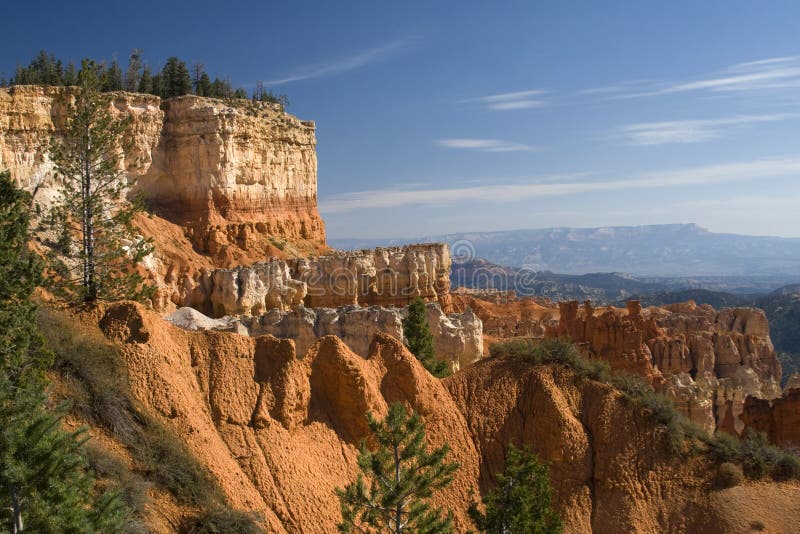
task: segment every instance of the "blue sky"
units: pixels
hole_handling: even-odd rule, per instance
[[[800,1],[564,1],[547,2],[251,2],[79,2],[14,2],[4,7],[0,25],[0,71],[10,75],[18,62],[25,63],[43,48],[69,60],[87,56],[126,61],[130,48],[143,48],[147,61],[157,68],[170,55],[205,63],[211,74],[228,75],[234,84],[248,86],[261,79],[290,98],[290,113],[317,122],[320,206],[331,237],[393,237],[554,226],[594,226],[694,222],[715,231],[800,237]]]

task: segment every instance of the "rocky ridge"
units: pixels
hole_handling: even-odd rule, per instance
[[[404,342],[402,321],[408,310],[401,308],[389,308],[378,306],[363,307],[351,305],[337,308],[300,308],[289,311],[273,309],[259,316],[247,315],[222,317],[218,319],[212,319],[191,308],[180,308],[165,318],[173,324],[189,331],[204,330],[230,331],[255,337],[263,335],[269,335],[294,341],[297,354],[303,356],[322,336],[335,335],[340,339],[355,353],[365,357],[369,354],[369,343],[379,331]],[[433,337],[437,357],[449,363],[452,371],[458,371],[483,357],[483,330],[481,320],[468,309],[463,313],[445,314],[437,303],[427,303],[427,316]]]
[[[372,306],[405,306],[418,295],[428,302],[438,302],[446,312],[451,310],[448,273],[450,266],[450,254],[447,246],[439,244],[422,244],[367,251],[337,252],[327,255],[285,260],[275,258],[251,264],[229,268],[205,269],[183,274],[169,297],[170,304],[179,307],[188,306],[214,317],[229,315],[260,315],[272,309],[281,311],[294,310],[303,305],[311,308],[334,307],[349,305]],[[158,309],[169,309],[166,304]]]
[[[708,494],[709,468],[699,455],[688,461],[676,461],[666,452],[658,429],[642,414],[631,411],[611,386],[576,378],[568,369],[501,359],[484,360],[443,381],[432,378],[396,338],[376,332],[365,356],[355,354],[334,335],[318,339],[301,358],[293,341],[268,336],[248,337],[226,332],[188,332],[167,324],[156,314],[137,305],[124,303],[106,307],[84,319],[86,328],[96,324],[123,351],[134,396],[183,440],[197,458],[217,480],[233,506],[262,513],[265,529],[270,532],[331,532],[340,514],[333,489],[356,476],[356,445],[367,433],[363,412],[385,413],[388,404],[400,400],[423,416],[431,445],[451,444],[451,458],[461,465],[451,488],[434,494],[434,505],[454,512],[457,532],[469,527],[463,510],[471,492],[490,487],[503,464],[503,453],[508,443],[530,447],[549,463],[558,506],[568,532],[655,532],[738,531],[755,519],[776,531],[796,519],[793,511],[784,509],[780,518],[765,506],[741,518],[734,513],[739,502],[763,494],[775,499],[799,494],[796,484],[739,487],[743,495],[733,502],[713,500]]]

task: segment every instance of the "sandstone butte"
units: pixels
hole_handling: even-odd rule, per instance
[[[75,328],[101,344],[110,340],[122,354],[132,399],[179,437],[218,483],[232,508],[261,512],[266,532],[332,532],[340,513],[333,489],[356,476],[356,445],[366,434],[364,412],[384,413],[390,403],[401,400],[424,416],[431,445],[449,444],[461,467],[452,486],[434,495],[435,505],[453,511],[459,533],[470,528],[464,513],[472,492],[489,490],[501,468],[507,444],[527,445],[549,463],[556,500],[568,532],[747,532],[759,524],[767,532],[795,532],[800,521],[800,486],[794,482],[749,482],[723,491],[712,487],[715,469],[703,455],[677,457],[664,447],[661,428],[633,408],[611,386],[580,378],[561,366],[533,366],[507,359],[483,359],[486,343],[511,337],[570,338],[587,357],[606,359],[615,371],[638,373],[673,400],[686,415],[708,429],[740,434],[749,428],[766,431],[776,444],[799,446],[800,380],[792,380],[784,393],[777,388],[781,373],[763,312],[751,309],[717,310],[691,303],[643,310],[636,302],[623,309],[449,291],[450,254],[445,245],[430,244],[351,252],[330,251],[318,209],[314,124],[288,115],[278,106],[184,96],[164,101],[149,95],[114,93],[113,112],[132,117],[124,164],[135,190],[144,193],[150,213],[137,221],[143,233],[155,239],[156,253],[144,264],[159,289],[150,309],[131,303],[107,304],[71,317]],[[22,86],[0,90],[0,163],[28,190],[38,185],[43,203],[55,195],[46,143],[63,126],[69,89]],[[437,348],[458,372],[443,381],[432,378],[401,343],[402,307],[418,294],[426,300]],[[146,523],[152,532],[175,532],[190,510],[157,485],[149,493]],[[125,458],[133,457],[124,442],[94,421],[73,412],[69,424],[87,424],[93,437]],[[80,396],[81,387],[57,373],[55,392]]]

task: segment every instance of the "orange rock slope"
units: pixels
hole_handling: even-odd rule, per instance
[[[186,442],[193,453],[218,481],[233,507],[262,512],[267,532],[333,532],[340,512],[333,490],[356,476],[356,443],[366,435],[364,412],[384,413],[388,404],[400,400],[423,415],[431,445],[450,444],[452,458],[462,465],[451,487],[433,496],[437,506],[454,512],[459,533],[469,528],[464,512],[472,491],[488,489],[501,468],[507,443],[530,447],[552,464],[552,480],[568,532],[717,532],[743,529],[743,519],[729,520],[729,501],[715,501],[709,495],[710,468],[699,456],[687,461],[667,455],[658,430],[642,414],[634,413],[615,390],[603,384],[576,379],[569,370],[496,359],[482,361],[443,381],[432,378],[396,339],[377,333],[366,358],[356,355],[335,336],[323,337],[303,355],[296,355],[293,342],[268,336],[254,338],[223,332],[189,332],[178,329],[136,304],[121,303],[100,311],[97,322],[105,335],[120,345],[125,356],[133,395]],[[772,509],[753,510],[745,519],[779,526],[800,521],[800,511],[783,512],[777,519]],[[767,493],[780,491],[800,498],[800,488],[795,484],[758,486]],[[748,486],[736,489],[749,496]]]

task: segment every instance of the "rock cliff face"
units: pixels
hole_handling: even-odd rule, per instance
[[[429,442],[436,447],[449,442],[452,452],[450,458],[461,464],[452,486],[434,494],[434,505],[454,511],[458,532],[468,528],[464,507],[451,504],[466,502],[470,491],[477,491],[478,459],[464,419],[441,381],[432,377],[398,340],[377,332],[365,356],[356,355],[336,336],[324,336],[299,358],[293,341],[268,336],[248,337],[225,332],[188,332],[172,326],[136,304],[118,304],[104,312],[99,322],[105,335],[121,344],[129,366],[130,383],[134,394],[185,441],[192,452],[218,481],[235,508],[263,512],[266,532],[323,533],[333,532],[341,514],[334,490],[355,478],[358,469],[356,461],[358,443],[367,436],[366,411],[383,416],[389,404],[400,401],[421,414],[426,424]]]
[[[770,441],[781,446],[796,449],[800,448],[800,389],[788,384],[781,396],[773,399],[767,399],[749,395],[744,401],[741,416],[745,431],[752,430],[766,433]]]
[[[710,371],[718,378],[732,378],[740,366],[753,369],[760,379],[780,381],[781,369],[769,336],[769,326],[764,310],[753,308],[728,308],[717,311],[708,305],[698,306],[692,302],[653,308],[651,314],[665,334],[648,340],[656,365],[664,372],[688,372],[694,376]]]
[[[194,271],[181,276],[171,296],[174,305],[193,307],[208,315],[217,317],[242,314],[260,315],[271,309],[283,311],[296,309],[300,304],[315,308],[351,305],[370,306],[405,306],[417,295],[428,301],[439,303],[446,312],[451,310],[448,273],[450,266],[450,254],[447,246],[440,244],[424,244],[390,248],[379,248],[371,251],[337,252],[330,255],[288,260],[272,259],[268,261],[226,269]]]
[[[114,113],[133,118],[125,140],[128,145],[122,163],[136,187],[144,193],[149,208],[165,219],[183,227],[192,243],[199,251],[213,256],[224,255],[229,247],[264,252],[276,238],[307,244],[310,249],[325,249],[324,226],[317,209],[317,170],[314,122],[300,120],[284,112],[276,105],[185,96],[164,101],[156,96],[114,92],[112,106]],[[54,194],[48,150],[49,137],[64,126],[69,89],[53,87],[18,86],[0,90],[0,168],[7,168],[18,182],[29,189],[43,182],[42,197]]]
[[[438,301],[447,312],[452,308],[449,294],[451,259],[448,245],[433,243],[355,251],[339,251],[323,256],[290,260],[290,266],[294,277],[306,283],[308,291],[305,301],[307,307],[333,307],[346,304],[407,306],[417,295],[428,301]]]
[[[190,330],[210,330],[231,331],[252,336],[269,335],[294,341],[298,355],[303,355],[318,339],[327,335],[335,335],[357,354],[366,357],[369,352],[369,344],[376,333],[381,332],[404,341],[402,321],[408,310],[399,308],[345,306],[337,308],[317,308],[313,309],[302,307],[292,311],[271,310],[260,316],[223,317],[219,319],[211,319],[190,308],[182,308],[165,318],[172,324]],[[428,303],[427,308],[428,322],[431,327],[437,357],[449,363],[452,371],[456,371],[473,363],[483,357],[482,321],[468,309],[463,313],[445,314],[437,303]]]
[[[783,503],[798,498],[800,487],[795,484],[743,485],[739,497],[725,493],[718,501],[707,495],[712,471],[701,454],[680,459],[668,455],[660,436],[663,431],[641,413],[635,413],[610,386],[579,379],[565,368],[527,365],[519,360],[486,359],[443,381],[432,378],[398,340],[380,332],[375,335],[366,356],[356,355],[334,335],[320,339],[300,358],[293,342],[268,336],[248,337],[225,332],[188,332],[172,326],[141,306],[121,303],[96,312],[95,324],[123,350],[133,396],[184,442],[192,453],[219,483],[233,507],[262,512],[266,531],[280,533],[325,533],[334,531],[340,516],[334,490],[357,475],[356,453],[359,440],[366,436],[365,411],[384,414],[389,403],[400,401],[422,414],[431,445],[451,444],[450,459],[461,464],[452,486],[434,495],[434,506],[454,511],[457,533],[470,529],[464,511],[470,492],[489,489],[501,469],[508,443],[529,447],[550,463],[556,503],[564,518],[566,532],[744,532],[751,521],[762,521],[768,530],[779,532],[800,517],[797,508],[765,506],[737,515],[731,512],[755,498]]]
[[[581,309],[576,301],[559,303],[560,320],[557,329],[548,328],[548,336],[567,337],[578,343],[590,356],[607,359],[613,368],[645,376],[658,389],[674,400],[677,406],[694,421],[712,431],[718,428],[741,434],[745,428],[743,414],[748,396],[760,399],[773,399],[781,395],[779,387],[781,369],[770,340],[767,320],[762,310],[749,308],[734,308],[717,311],[709,306],[699,306],[691,302],[643,310],[637,301],[628,302],[627,312],[613,308],[597,310],[586,301]]]
[[[645,320],[642,314],[641,306],[633,302],[628,304],[627,314],[612,308],[596,311],[587,300],[580,309],[577,301],[559,302],[559,323],[556,331],[549,330],[546,335],[553,337],[567,338],[579,345],[590,357],[604,359],[610,363],[612,369],[637,374],[646,378],[652,383],[659,381],[662,376],[654,366],[650,348],[643,342],[658,330],[653,320]]]

